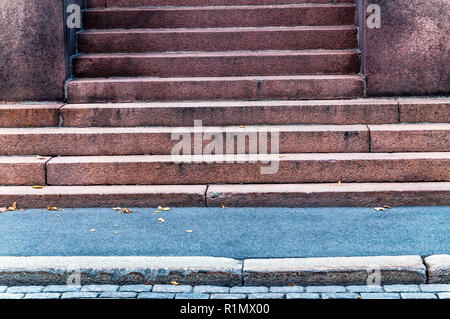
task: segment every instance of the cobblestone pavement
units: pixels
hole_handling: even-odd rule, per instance
[[[90,299],[94,298],[133,299],[450,299],[450,284],[424,284],[422,285],[396,285],[374,286],[310,286],[306,287],[294,286],[275,287],[251,286],[238,286],[234,287],[212,286],[164,285],[95,285],[73,286],[58,285],[40,286],[16,286],[12,287],[0,286],[0,299]]]

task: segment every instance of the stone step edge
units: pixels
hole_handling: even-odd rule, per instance
[[[288,285],[308,286],[327,285],[364,285],[448,283],[450,271],[450,255],[433,255],[423,259],[418,255],[402,256],[337,257],[309,258],[237,259],[218,257],[200,257],[188,256],[178,257],[116,256],[112,257],[100,256],[48,256],[44,257],[0,256],[0,285],[12,286],[23,285],[76,284],[177,284],[184,285],[265,286]]]
[[[406,206],[435,206],[439,205],[450,206],[450,182],[415,182],[411,183],[375,183],[273,184],[212,185],[128,185],[74,186],[44,186],[40,188],[34,188],[30,186],[0,186],[0,207],[8,207],[16,201],[18,209],[57,207],[65,208],[78,207],[156,207],[160,206],[181,207],[262,207],[267,206],[290,207],[361,207]]]

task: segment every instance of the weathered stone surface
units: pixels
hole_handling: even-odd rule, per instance
[[[346,292],[346,288],[342,286],[310,286],[306,287],[306,292],[311,293],[341,293]]]
[[[144,292],[150,292],[152,289],[152,285],[124,285],[120,287],[119,291],[122,292],[135,292],[139,293]]]
[[[192,286],[186,285],[164,285],[156,284],[158,285],[154,285],[153,288],[152,292],[174,293],[188,293],[192,292],[193,288]]]
[[[210,299],[247,299],[247,295],[245,294],[212,294],[210,297]]]
[[[395,203],[395,205],[404,206],[450,205],[450,183],[446,182],[428,183],[414,182],[416,183],[342,183],[339,187],[338,183],[328,184],[270,184],[224,185],[210,185],[206,194],[208,207],[219,207],[223,205],[230,207],[270,207],[274,205],[288,207],[314,207],[337,206],[374,207],[386,205],[386,203]]]
[[[112,186],[104,185],[102,186],[46,186],[42,189],[34,189],[29,186],[4,186],[0,187],[0,204],[4,205],[8,205],[14,202],[18,202],[18,207],[25,208],[46,208],[48,205],[60,207],[114,207],[118,206],[139,207],[156,207],[162,204],[173,207],[181,206],[185,207],[190,206],[205,206],[204,196],[206,189],[206,185],[150,185],[140,186],[130,185]]]
[[[103,292],[99,297],[99,298],[118,299],[125,299],[134,298],[138,295],[137,294],[136,292],[121,292],[113,291],[115,292],[110,291],[112,292]]]
[[[64,104],[53,103],[55,104],[0,104],[0,127],[5,127],[9,128],[18,127],[50,127],[58,125],[58,119],[59,109]]]
[[[450,299],[450,292],[444,292],[436,294],[438,295],[439,299]]]
[[[86,285],[88,286],[83,286],[81,289],[82,292],[114,292],[118,290],[120,286],[116,285]]]
[[[393,99],[354,99],[350,100],[274,101],[219,101],[197,102],[169,102],[135,103],[83,104],[67,104],[60,109],[63,120],[62,125],[68,127],[116,127],[155,126],[184,127],[193,125],[195,120],[201,120],[204,126],[249,125],[315,124],[339,124],[337,125],[398,123],[398,102]]]
[[[448,32],[450,28],[450,21],[447,15],[442,13],[450,11],[449,2],[445,0],[371,0],[366,1],[366,5],[371,4],[379,5],[381,9],[381,28],[369,29],[365,26],[364,64],[368,96],[446,94],[450,91],[450,74],[445,66],[447,62],[449,49]]]
[[[360,296],[356,293],[322,293],[321,296],[322,299],[358,299],[359,297]]]
[[[387,292],[420,292],[420,289],[418,285],[385,285],[384,287],[384,291]]]
[[[205,285],[203,286],[195,286],[193,290],[194,293],[201,294],[220,294],[229,293],[230,289],[229,287],[217,286],[211,286]]]
[[[57,293],[72,292],[79,291],[81,288],[81,286],[77,285],[49,285],[51,286],[46,286],[43,291],[43,292],[48,293]]]
[[[269,291],[267,287],[261,286],[252,286],[248,287],[244,286],[235,286],[230,289],[230,293],[244,293],[248,294],[255,293],[266,293]]]
[[[35,157],[30,157],[11,156],[7,157],[0,157],[0,183],[3,185],[45,185],[46,181],[46,176],[45,168],[46,162],[51,158],[45,158],[39,159]]]
[[[301,293],[305,291],[305,289],[304,287],[296,286],[289,286],[281,287],[283,286],[280,286],[276,287],[270,287],[269,291],[275,293]]]
[[[450,98],[402,98],[398,100],[399,102],[400,122],[413,123],[421,122],[450,123]]]
[[[209,299],[210,296],[208,294],[190,293],[178,293],[177,295],[176,293],[175,299]]]
[[[50,284],[64,284],[74,268],[81,272],[81,280],[83,284],[144,284],[149,282],[156,283],[168,283],[176,281],[182,284],[200,285],[204,284],[231,285],[242,284],[242,266],[240,261],[227,258],[201,257],[130,257],[119,257],[0,257],[0,284],[9,285],[16,285],[21,283]]]
[[[429,293],[402,293],[400,294],[402,299],[437,299],[437,297],[435,294]]]
[[[367,293],[379,293],[383,292],[383,288],[382,286],[374,285],[352,285],[346,287],[349,292],[360,293],[364,292]]]
[[[78,291],[80,292],[69,292],[63,293],[61,299],[90,299],[97,298],[99,294],[100,293],[94,292],[84,292]]]
[[[380,270],[381,280],[381,284],[400,283],[424,283],[426,279],[426,269],[421,260],[420,256],[400,256],[396,257],[384,256],[377,257],[357,257],[307,258],[277,259],[248,259],[244,261],[244,285],[281,285],[289,283],[294,283],[300,285],[351,285],[366,284],[370,273],[375,269]]]
[[[286,299],[320,299],[320,295],[319,294],[311,293],[289,293],[286,295]]]
[[[400,299],[400,295],[397,293],[362,293],[360,294],[362,299]]]
[[[436,284],[443,284],[450,283],[450,255],[433,255],[425,258],[425,263],[427,267],[428,277],[429,283]]]
[[[248,299],[284,299],[284,294],[282,293],[254,293],[248,295]]]
[[[44,287],[42,286],[12,286],[14,287],[10,287],[7,289],[7,293],[39,293],[43,291]]]
[[[24,294],[14,293],[0,293],[0,300],[3,299],[22,299],[24,296]]]
[[[29,293],[24,296],[24,299],[60,299],[61,295],[61,293]]]
[[[143,292],[145,293],[141,293],[138,295],[138,299],[174,299],[175,295],[176,294],[170,293],[161,293],[147,292]]]
[[[450,292],[450,284],[424,284],[420,285],[420,288],[422,292]]]

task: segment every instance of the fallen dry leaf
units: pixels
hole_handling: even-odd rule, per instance
[[[342,186],[342,182],[340,181],[338,181],[337,185],[340,186]]]
[[[32,188],[35,189],[41,189],[44,187],[40,185],[33,185]]]
[[[221,205],[222,208],[228,208],[224,205]]]
[[[15,202],[10,206],[9,205],[8,210],[11,211],[15,211],[17,208],[17,203]]]
[[[47,159],[47,157],[38,155],[37,156],[36,158],[42,160]]]
[[[162,206],[158,206],[158,210],[162,210]]]
[[[158,221],[161,222],[165,222],[165,219],[161,218],[158,218]]]
[[[111,209],[117,211],[118,210],[122,210],[122,208],[120,207],[116,207]]]
[[[161,212],[157,210],[158,211],[154,211],[153,214],[157,214],[161,213]]]
[[[91,232],[95,232],[97,230],[95,229],[90,229]]]
[[[186,233],[193,233],[193,230],[186,230]]]
[[[377,211],[384,211],[387,209],[383,207],[375,207],[374,209]]]
[[[47,210],[54,211],[60,210],[56,207],[52,206],[47,206]]]
[[[173,281],[172,280],[171,285],[179,285],[179,283],[175,281]]]
[[[0,207],[0,213],[3,213],[7,211],[8,210],[7,207]]]
[[[121,210],[123,211],[122,212],[126,214],[130,214],[132,211],[129,209],[125,208]]]
[[[392,207],[388,205],[384,205],[384,208],[388,209],[392,208]]]
[[[168,207],[164,207],[163,206],[162,211],[168,211],[171,209]]]

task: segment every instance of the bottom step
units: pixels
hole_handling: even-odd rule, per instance
[[[0,186],[0,206],[8,206],[16,201],[18,208],[44,208],[48,206],[67,207],[95,207],[116,206],[139,207],[155,207],[160,205],[171,206],[192,206],[261,207],[265,206],[280,207],[346,207],[370,207],[387,205],[394,206],[445,206],[450,205],[450,182],[430,182],[426,183],[344,183],[340,185],[336,184],[281,184],[225,185],[156,185],[134,186],[127,185],[119,186],[47,186],[41,189],[35,189],[30,186]]]
[[[333,99],[354,98],[363,97],[363,78],[358,75],[307,75],[303,76],[253,76],[231,77],[196,77],[162,78],[141,77],[76,79],[66,84],[69,103],[133,102],[140,101],[170,101],[215,100],[266,100],[279,99],[283,100],[290,99],[298,100],[303,99]]]

